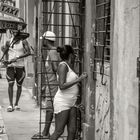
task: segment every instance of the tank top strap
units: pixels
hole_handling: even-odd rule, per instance
[[[23,43],[20,39],[19,43],[16,44],[16,42],[13,46],[14,49],[14,46],[18,45],[22,45],[24,48]],[[9,42],[10,43],[10,47],[11,47],[13,43],[12,43],[14,38],[12,37]]]
[[[73,71],[72,70],[69,66],[65,61],[63,61],[59,63],[60,64],[58,65],[63,64],[67,65],[69,71]]]

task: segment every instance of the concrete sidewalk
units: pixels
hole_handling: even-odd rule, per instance
[[[1,105],[0,112],[0,140],[30,140],[33,134],[37,133],[39,130],[39,118],[40,112],[39,114],[39,109],[36,105],[35,101],[32,98],[32,96],[28,89],[27,89],[23,87],[23,89],[19,105],[21,108],[21,110],[19,111],[7,112],[7,106],[9,106],[9,102],[7,90],[7,83],[6,79],[0,79],[0,107]],[[15,97],[15,93],[16,87],[14,89],[14,97]],[[13,99],[15,100],[15,98]],[[2,131],[4,132],[1,132]]]
[[[40,113],[39,106],[38,108],[35,101],[32,97],[31,89],[26,89],[28,88],[23,87],[22,94],[19,103],[19,105],[21,109],[20,111],[7,112],[7,108],[9,105],[9,100],[7,91],[8,89],[8,85],[6,79],[0,79],[0,121],[0,140],[31,140],[31,137],[35,134],[39,132],[39,125]],[[50,129],[50,134],[52,134],[55,128],[54,123],[52,123]],[[42,117],[41,121],[45,122],[45,113],[42,111],[41,115]],[[14,92],[14,102],[15,100],[16,84],[15,83]],[[66,140],[66,137],[61,137],[57,140]],[[64,136],[68,135],[67,134],[66,129],[63,135]],[[44,126],[42,123],[41,128],[43,131]],[[41,140],[43,139],[38,139]],[[2,129],[2,133],[1,131]]]

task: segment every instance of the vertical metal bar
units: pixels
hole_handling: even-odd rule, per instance
[[[113,42],[114,26],[114,19],[115,5],[115,1],[113,0],[111,0],[111,25],[110,23],[111,27],[111,31],[110,40],[111,40],[110,45],[111,46],[110,49],[110,137],[109,135],[110,140],[113,140],[114,138],[114,102],[113,87],[113,81],[112,83],[113,75]]]
[[[38,49],[37,45],[38,47],[38,4],[36,0],[36,6],[35,4],[36,10],[36,15],[35,24],[36,28],[35,26],[36,30],[35,39],[35,47],[34,51],[35,49],[34,54],[35,52],[34,57],[34,96],[36,97],[37,105],[38,103],[38,97],[37,92],[37,88],[38,82],[37,84],[38,80],[38,77],[37,72],[38,72],[37,68],[38,70],[37,65],[37,61]]]
[[[42,81],[42,76],[38,74],[38,95],[39,103],[40,111],[39,126],[39,133],[41,136],[41,121],[42,115],[40,101],[41,103],[41,95]],[[42,45],[40,41],[38,43],[38,57],[37,55],[38,63],[38,72],[39,74],[42,70],[42,66],[41,61],[42,61],[41,54],[41,46],[42,48],[41,44]],[[40,33],[42,35],[41,31],[42,31],[43,28],[41,28],[42,20],[43,22],[41,15],[42,13],[39,12],[39,16],[38,14],[39,20],[38,24],[39,26],[38,30],[38,34],[40,37]],[[39,8],[38,11],[41,11],[42,7],[43,9],[42,1],[37,2],[39,3],[39,7],[38,5]],[[38,40],[39,38],[38,36]]]
[[[139,92],[139,94],[138,99],[139,97],[138,101],[139,105],[138,106],[138,140],[140,140],[140,77],[138,78],[139,82],[139,86],[138,84]],[[140,56],[140,40],[139,42],[139,58]],[[139,27],[139,37],[140,35],[140,26]],[[140,10],[140,7],[139,10],[139,11],[140,14]],[[140,15],[139,14],[139,19],[140,17]],[[140,5],[140,0],[139,3]],[[138,24],[140,25],[140,23]]]
[[[62,15],[61,24],[64,25],[65,25],[65,19],[66,21],[65,17],[65,13],[64,15],[65,11],[65,4],[66,3],[62,2]],[[65,28],[66,27],[62,26],[62,34],[61,34],[63,37],[65,37]],[[62,40],[62,46],[65,45],[65,38],[64,38]]]
[[[95,89],[94,85],[95,85],[94,81],[92,77],[93,77],[92,65],[93,60],[92,59],[94,55],[92,52],[93,52],[93,47],[94,39],[92,35],[92,32],[96,29],[94,28],[95,26],[95,0],[86,0],[86,9],[85,14],[86,12],[85,18],[86,16],[85,23],[85,47],[84,49],[85,53],[84,59],[85,57],[84,64],[84,68],[85,70],[88,74],[88,78],[85,82],[85,92],[84,90],[85,96],[85,123],[83,125],[84,132],[83,139],[86,140],[91,140],[91,137],[94,140],[95,140],[95,93]]]

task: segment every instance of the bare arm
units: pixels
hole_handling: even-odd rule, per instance
[[[1,58],[1,61],[4,61],[2,62],[7,61],[8,57],[8,52],[10,45],[10,41],[6,41],[5,46],[4,44],[1,48],[1,52],[2,50],[3,54]],[[7,57],[4,57],[5,56]]]
[[[51,59],[53,71],[56,73],[58,69],[58,65],[60,60],[59,56],[56,50],[51,50],[49,54]]]
[[[62,91],[63,90],[67,89],[78,83],[82,80],[87,77],[87,74],[83,74],[78,78],[75,80],[70,82],[66,82],[66,78],[68,70],[68,68],[66,64],[62,64],[58,66],[60,67],[58,69],[59,81],[59,87]]]
[[[31,55],[29,43],[25,40],[23,41],[24,49],[24,54],[18,57],[17,59],[23,58],[28,56]]]
[[[52,62],[53,68],[53,70],[56,74],[58,66],[58,62]]]
[[[6,41],[5,46],[4,44],[1,48],[1,50],[3,53],[7,53],[5,52],[8,51],[10,46],[10,41]]]

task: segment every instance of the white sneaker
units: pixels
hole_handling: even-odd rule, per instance
[[[18,106],[14,106],[14,109],[18,111],[20,110],[20,107]]]

